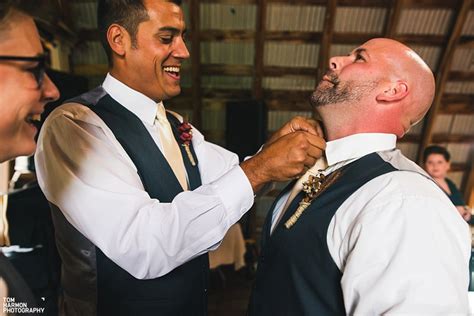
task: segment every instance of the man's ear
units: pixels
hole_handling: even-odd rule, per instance
[[[388,84],[385,88],[383,92],[378,95],[377,94],[376,100],[380,102],[392,102],[401,100],[406,96],[408,95],[408,84],[404,81],[399,81],[401,80],[394,82]]]
[[[112,51],[116,54],[123,57],[125,54],[127,46],[127,43],[129,40],[128,32],[121,26],[117,24],[113,24],[108,27],[107,33],[107,40]]]

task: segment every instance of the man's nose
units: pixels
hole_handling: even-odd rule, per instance
[[[331,71],[339,72],[348,62],[349,58],[346,56],[337,56],[335,57],[330,58],[329,63],[329,67]]]
[[[42,101],[45,102],[51,102],[55,101],[59,98],[60,94],[60,93],[56,86],[49,77],[49,76],[45,74],[44,83],[43,81],[42,90]]]
[[[184,59],[188,59],[190,56],[189,52],[186,46],[185,42],[183,38],[179,38],[178,41],[176,48],[175,48],[173,56],[177,58]]]

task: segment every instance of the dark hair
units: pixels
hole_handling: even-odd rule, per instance
[[[143,3],[143,0],[99,0],[97,13],[98,25],[102,44],[106,52],[110,67],[112,64],[112,57],[111,59],[112,52],[107,39],[107,31],[111,24],[118,24],[125,28],[129,34],[132,42],[132,46],[136,47],[136,37],[138,26],[140,23],[149,19],[146,7]],[[171,2],[181,6],[181,0],[171,0]]]
[[[446,148],[441,146],[436,145],[432,145],[425,148],[423,156],[423,161],[426,162],[426,161],[430,155],[435,154],[442,154],[445,159],[445,160],[449,162],[450,160],[450,155]]]

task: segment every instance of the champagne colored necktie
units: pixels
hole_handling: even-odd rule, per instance
[[[174,136],[169,122],[166,116],[166,112],[162,103],[158,103],[157,107],[156,122],[158,123],[157,126],[159,130],[160,139],[163,151],[164,156],[170,165],[172,169],[183,189],[185,192],[188,188],[186,176],[183,159],[181,153],[179,146]]]
[[[287,210],[289,206],[293,200],[303,188],[303,183],[308,180],[310,175],[317,175],[320,171],[325,169],[327,167],[327,163],[325,158],[321,156],[311,168],[307,170],[305,174],[299,178],[293,187],[283,208],[278,217],[278,220],[274,224],[272,230],[275,228],[280,221]]]

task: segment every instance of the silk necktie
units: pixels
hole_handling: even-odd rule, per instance
[[[183,190],[187,190],[188,188],[186,176],[183,159],[181,153],[179,146],[174,136],[172,131],[171,126],[166,116],[166,111],[162,103],[158,103],[157,106],[156,122],[158,123],[157,126],[159,130],[160,140],[162,145],[163,153],[166,159],[170,165],[172,169],[183,189]]]

